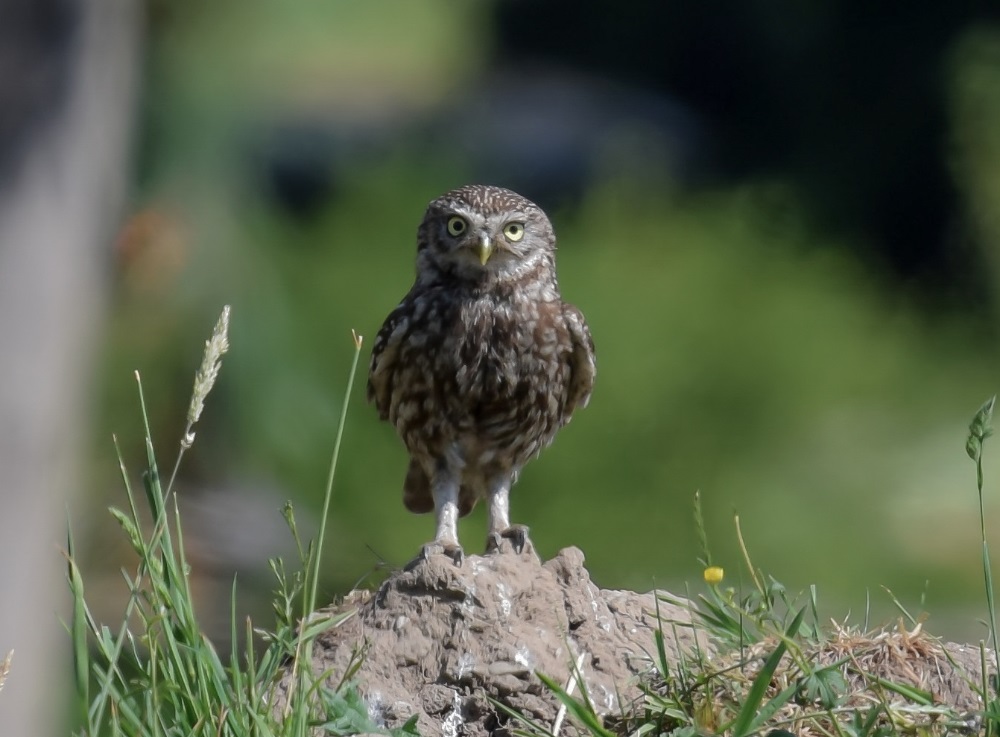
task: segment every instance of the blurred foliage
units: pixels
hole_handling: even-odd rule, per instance
[[[667,172],[657,188],[620,176],[592,181],[582,202],[550,211],[559,237],[559,273],[564,295],[585,310],[597,344],[599,372],[593,402],[525,472],[513,495],[513,516],[532,527],[534,541],[545,558],[568,544],[583,548],[596,583],[606,587],[680,586],[683,578],[701,575],[690,500],[701,489],[717,562],[734,576],[739,567],[730,514],[738,509],[755,559],[793,587],[819,582],[830,615],[863,609],[867,591],[883,614],[892,608],[880,585],[913,602],[930,582],[927,607],[944,621],[954,610],[968,633],[979,591],[974,474],[962,450],[968,415],[1000,382],[991,313],[978,306],[932,317],[916,309],[850,255],[861,247],[825,232],[781,176],[691,192],[673,185]],[[482,65],[488,37],[477,4],[302,2],[295,10],[273,3],[155,6],[135,212],[118,241],[120,276],[101,380],[94,485],[111,489],[115,470],[107,438],[114,430],[132,456],[142,452],[130,371],[141,369],[158,444],[180,436],[189,389],[205,332],[224,302],[232,304],[231,350],[183,474],[191,489],[260,478],[275,487],[274,520],[285,496],[317,509],[352,351],[351,328],[370,339],[412,282],[415,230],[428,200],[470,177],[460,156],[437,158],[405,148],[338,173],[338,195],[313,219],[292,218],[264,195],[247,161],[256,127],[296,109],[355,111],[388,103],[403,111],[423,108],[451,94]],[[406,456],[391,427],[378,422],[358,385],[348,424],[330,523],[328,592],[343,592],[377,562],[369,547],[394,566],[406,562],[432,534],[432,520],[407,514],[399,500]],[[954,171],[969,207],[963,230],[994,258],[1000,244],[998,188],[1000,37],[979,31],[957,47],[951,68]],[[482,509],[459,529],[467,549],[476,551],[485,535]]]
[[[1000,86],[1000,29],[979,29],[968,34],[956,48],[952,61],[951,90],[954,156],[952,160],[957,180],[964,192],[973,237],[980,246],[990,267],[990,282],[994,285],[1000,284],[1000,125],[1000,95],[996,94]]]

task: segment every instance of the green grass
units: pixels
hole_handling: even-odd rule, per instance
[[[122,571],[129,598],[121,622],[113,627],[94,619],[89,606],[71,532],[68,536],[68,576],[74,604],[71,631],[79,704],[79,734],[152,737],[170,735],[241,736],[246,735],[275,736],[310,735],[318,725],[331,735],[378,731],[350,680],[350,669],[334,689],[326,683],[326,674],[314,674],[309,667],[314,639],[353,615],[351,610],[335,615],[317,613],[319,566],[326,528],[324,517],[316,541],[302,544],[290,505],[283,511],[299,550],[300,569],[290,573],[279,558],[270,562],[278,584],[274,604],[276,622],[267,630],[237,616],[237,585],[233,583],[231,610],[231,652],[219,653],[203,632],[194,606],[184,548],[183,529],[172,486],[182,459],[195,440],[194,428],[221,368],[221,358],[228,349],[228,306],[206,345],[170,481],[162,483],[140,378],[136,375],[147,453],[142,493],[136,492],[119,451],[119,461],[127,507],[110,509],[139,561],[132,571]],[[324,494],[324,513],[329,507],[351,389],[362,341],[354,335],[354,355]],[[288,686],[285,691],[274,688],[284,675]],[[412,724],[395,733],[410,733]]]

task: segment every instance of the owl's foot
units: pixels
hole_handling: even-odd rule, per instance
[[[461,567],[464,561],[465,554],[463,549],[460,544],[436,540],[422,546],[420,555],[413,562],[413,564],[428,561],[432,555],[443,555],[451,559],[457,567]]]
[[[504,540],[508,541],[514,553],[521,555],[527,549],[533,553],[533,546],[528,535],[529,529],[526,525],[518,524],[513,524],[501,531],[490,533],[487,538],[486,549],[486,554],[503,553],[505,549]]]

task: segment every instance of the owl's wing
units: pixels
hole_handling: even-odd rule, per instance
[[[596,373],[595,349],[589,328],[581,311],[572,304],[564,303],[563,308],[564,317],[571,337],[572,347],[570,358],[570,377],[567,398],[567,421],[571,412],[579,407],[585,407],[589,400],[594,384]]]
[[[392,381],[399,354],[399,348],[403,338],[409,329],[409,311],[406,299],[389,314],[375,338],[370,361],[366,396],[369,403],[374,403],[382,420],[389,419],[392,393]]]

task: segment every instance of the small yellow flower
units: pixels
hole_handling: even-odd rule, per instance
[[[724,577],[724,571],[722,567],[714,566],[710,566],[705,569],[703,574],[705,582],[712,585],[720,583]]]

